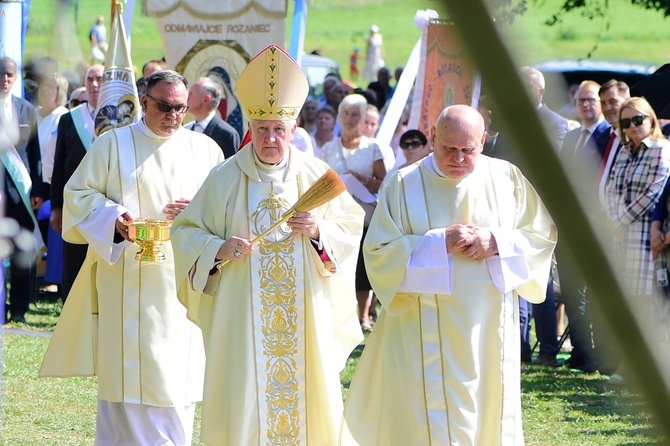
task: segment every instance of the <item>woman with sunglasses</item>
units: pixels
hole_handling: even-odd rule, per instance
[[[400,148],[404,157],[405,162],[398,165],[389,171],[382,186],[386,183],[387,179],[391,178],[394,173],[403,168],[411,165],[429,155],[432,150],[424,133],[419,130],[412,129],[406,131],[400,136],[399,143]]]
[[[651,316],[652,298],[654,291],[654,262],[652,258],[650,230],[653,210],[660,198],[664,186],[669,175],[670,163],[670,143],[661,132],[661,127],[654,111],[646,100],[640,97],[633,97],[626,100],[619,111],[619,129],[622,146],[616,156],[606,191],[606,212],[614,232],[614,253],[624,267],[620,273],[630,296],[635,299],[634,306],[644,311],[647,318]]]

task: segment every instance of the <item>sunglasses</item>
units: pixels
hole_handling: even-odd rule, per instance
[[[183,114],[187,112],[190,106],[186,105],[174,105],[158,101],[150,95],[146,93],[146,96],[153,100],[156,104],[157,108],[160,112],[167,113],[171,112],[173,110],[178,114]]]
[[[631,118],[624,118],[620,120],[620,124],[623,129],[628,129],[631,125],[631,123],[635,125],[636,127],[641,125],[648,116],[644,115],[638,115]]]
[[[73,99],[71,100],[70,101],[70,106],[73,107],[77,106],[84,103],[86,103],[89,101],[85,100]]]
[[[405,141],[400,143],[400,147],[405,150],[410,148],[417,148],[423,146],[423,142],[416,140],[412,140],[414,141]]]

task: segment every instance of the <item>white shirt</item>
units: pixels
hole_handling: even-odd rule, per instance
[[[7,95],[4,99],[0,98],[0,123],[10,141],[13,145],[17,145],[20,139],[19,124],[12,102],[12,95]]]
[[[68,113],[68,109],[62,106],[59,106],[49,114],[43,117],[38,113],[37,116],[37,128],[41,154],[42,164],[42,177],[45,182],[50,183],[52,178],[56,145],[58,125],[60,119],[63,114]]]

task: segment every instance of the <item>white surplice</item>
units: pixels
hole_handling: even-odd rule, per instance
[[[164,206],[181,198],[191,199],[214,166],[224,160],[221,150],[211,138],[181,128],[169,138],[160,138],[140,122],[130,127],[107,132],[95,141],[66,186],[63,219],[63,238],[72,243],[89,243],[88,254],[64,307],[41,368],[40,375],[57,377],[99,375],[98,398],[107,401],[167,407],[186,407],[201,399],[204,368],[204,352],[200,330],[187,319],[185,310],[178,300],[174,277],[174,266],[171,242],[160,246],[167,259],[156,262],[139,261],[134,258],[140,247],[129,242],[113,243],[115,219],[130,208],[133,218],[165,219]],[[122,139],[119,132],[130,132],[129,139]]]
[[[364,245],[366,267],[373,287],[383,305],[381,316],[367,344],[352,383],[345,409],[345,418],[352,435],[361,446],[450,445],[468,446],[523,445],[521,422],[519,324],[517,292],[533,303],[544,300],[551,257],[556,240],[556,228],[533,188],[515,167],[505,161],[480,156],[474,172],[460,181],[440,174],[432,155],[421,162],[403,169],[390,180],[382,193]],[[494,234],[500,253],[484,261],[446,252],[444,228],[455,223],[469,224],[488,229]]]

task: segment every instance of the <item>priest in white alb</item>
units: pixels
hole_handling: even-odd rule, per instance
[[[188,86],[185,78],[175,71],[155,72],[147,81],[147,90],[140,100],[145,115],[140,123],[106,132],[95,141],[64,188],[63,238],[70,243],[89,244],[88,253],[65,304],[42,365],[40,375],[54,377],[98,375],[98,408],[96,424],[96,445],[191,445],[196,402],[201,400],[204,375],[204,350],[201,331],[187,317],[185,308],[179,303],[175,285],[172,247],[169,241],[160,247],[166,258],[158,261],[136,260],[139,245],[130,242],[129,225],[139,219],[170,220],[187,206],[213,167],[223,161],[223,155],[217,144],[207,136],[184,129],[181,125],[187,109]]]
[[[251,142],[213,172],[186,210],[173,221],[172,234],[179,296],[188,308],[189,315],[203,330],[207,358],[200,441],[209,446],[337,445],[343,404],[339,374],[353,348],[363,339],[358,320],[353,276],[365,213],[346,191],[309,212],[296,212],[290,219],[254,244],[250,241],[272,227],[329,168],[315,157],[306,155],[290,143],[296,127],[296,118],[308,93],[307,79],[298,65],[280,48],[273,44],[259,53],[240,74],[237,83],[238,98],[250,120]]]
[[[520,354],[518,293],[531,302],[543,301],[556,237],[556,228],[535,190],[515,166],[505,161],[481,155],[486,136],[483,118],[474,108],[456,104],[443,110],[431,133],[433,154],[393,175],[382,192],[364,244],[365,263],[373,288],[384,308],[366,347],[352,382],[345,409],[343,438],[348,438],[347,427],[360,446],[453,445],[466,446],[523,445],[520,392]]]

